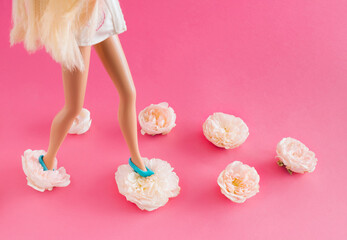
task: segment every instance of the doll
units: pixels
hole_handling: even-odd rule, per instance
[[[51,127],[48,152],[40,155],[37,160],[41,165],[43,171],[54,171],[56,164],[56,156],[59,148],[66,136],[75,118],[81,111],[83,106],[89,67],[91,48],[93,46],[118,91],[120,98],[118,114],[118,118],[121,130],[130,151],[131,156],[128,161],[133,170],[143,177],[151,176],[154,172],[146,166],[139,152],[137,133],[136,100],[136,92],[128,64],[121,45],[118,35],[127,29],[126,24],[118,0],[13,0],[12,12],[13,26],[10,35],[11,46],[16,43],[23,42],[26,49],[30,52],[34,52],[40,47],[44,46],[46,50],[54,60],[61,64],[63,85],[64,85],[65,105],[54,117]]]

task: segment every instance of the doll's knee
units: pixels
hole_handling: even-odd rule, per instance
[[[64,111],[67,117],[72,118],[74,118],[78,116],[82,110],[82,107],[64,107]]]
[[[124,89],[120,95],[121,100],[126,101],[135,101],[136,99],[136,89],[134,88],[130,88],[125,90]]]

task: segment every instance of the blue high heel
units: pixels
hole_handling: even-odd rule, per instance
[[[43,160],[43,156],[45,155],[40,155],[39,160],[39,162],[43,168],[44,171],[47,171],[48,169]],[[55,170],[54,168],[53,171]]]
[[[144,177],[150,176],[154,174],[154,172],[146,166],[147,171],[144,171],[139,168],[131,161],[131,156],[129,159],[129,164],[133,169],[136,172],[141,176]]]

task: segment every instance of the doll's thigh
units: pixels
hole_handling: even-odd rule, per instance
[[[110,77],[117,88],[118,92],[121,97],[126,96],[127,98],[131,97],[134,98],[136,93],[135,87],[133,81],[130,70],[119,39],[117,35],[113,35],[102,42],[93,46],[103,64]]]
[[[86,69],[82,72],[76,69],[72,71],[68,70],[62,66],[62,74],[64,90],[65,102],[65,106],[66,110],[73,115],[77,116],[80,112],[83,106],[86,88],[87,82],[91,47],[89,46],[80,47],[81,52],[84,59],[85,68]]]

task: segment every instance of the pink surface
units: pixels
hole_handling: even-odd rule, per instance
[[[50,192],[40,193],[27,186],[20,158],[26,148],[47,150],[51,121],[64,103],[64,99],[60,68],[43,50],[31,55],[27,54],[21,44],[9,49],[10,11],[11,1],[1,1],[0,64],[0,77],[1,81],[0,106],[2,113],[0,119],[1,160],[0,175],[0,239],[79,239],[314,239],[346,239],[347,229],[346,154],[347,26],[347,2],[343,0],[317,0],[251,1],[208,0],[150,1],[122,0],[121,4],[128,28],[120,37],[132,72],[137,92],[137,112],[152,103],[167,101],[177,113],[177,125],[168,136],[142,136],[138,130],[141,156],[161,158],[171,163],[180,178],[181,193],[164,207],[152,212],[141,211],[118,192],[113,175],[119,165],[127,163],[129,153],[117,122],[118,94],[93,50],[91,66],[84,106],[91,111],[92,127],[85,135],[67,137],[60,149],[57,156],[60,165],[65,167],[71,176],[71,184],[66,188],[57,188]],[[255,167],[260,175],[260,192],[242,204],[232,203],[221,194],[216,181],[219,173],[234,159]],[[233,150],[219,149],[206,140],[202,133],[202,124],[209,115],[219,111],[242,117],[250,129],[250,136],[242,146]],[[318,155],[317,169],[311,174],[289,176],[285,170],[277,166],[274,158],[276,145],[282,138],[290,136],[299,139]]]

